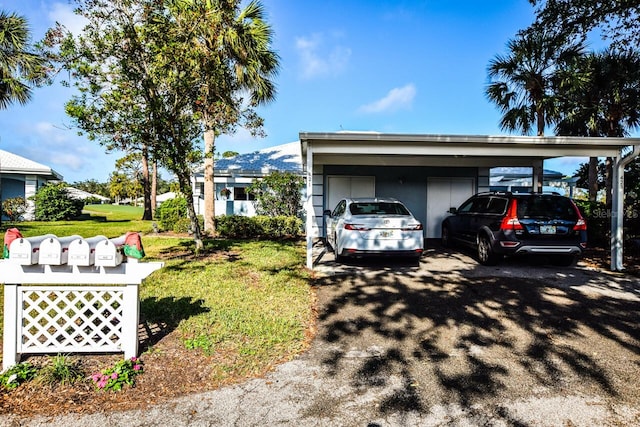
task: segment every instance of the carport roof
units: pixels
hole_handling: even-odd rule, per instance
[[[621,148],[640,144],[640,138],[606,138],[547,136],[543,137],[521,136],[410,134],[341,131],[328,133],[314,132],[300,132],[299,136],[302,146],[302,154],[305,159],[311,145],[315,161],[333,163],[348,154],[359,154],[363,161],[373,160],[370,156],[390,155],[401,156],[428,156],[456,158],[458,162],[465,157],[484,158],[494,158],[499,155],[503,160],[517,158],[542,159],[567,156],[586,157],[619,157]]]

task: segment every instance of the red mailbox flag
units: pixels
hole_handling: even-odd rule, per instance
[[[4,239],[3,258],[9,258],[9,250],[11,243],[15,240],[23,237],[20,232],[17,228],[11,228],[6,230],[5,234]]]

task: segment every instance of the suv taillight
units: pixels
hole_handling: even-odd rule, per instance
[[[574,231],[587,231],[587,226],[585,221],[581,216],[577,221],[573,228]]]
[[[522,230],[523,228],[517,216],[517,200],[513,198],[510,202],[508,210],[506,215],[501,222],[500,229],[503,230]]]
[[[580,211],[576,204],[572,201],[573,206],[576,212],[578,218],[573,228],[573,231],[587,231],[587,226],[586,222],[582,216]]]

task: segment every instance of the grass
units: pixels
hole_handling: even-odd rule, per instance
[[[205,255],[199,258],[193,256],[193,241],[189,238],[145,234],[152,229],[150,221],[137,220],[143,214],[140,208],[106,205],[91,205],[86,208],[87,217],[79,221],[41,223],[33,222],[18,223],[17,227],[25,237],[49,233],[61,236],[76,234],[85,237],[101,234],[109,237],[121,235],[128,231],[142,231],[142,242],[147,256],[143,261],[163,260],[166,266],[148,277],[140,289],[141,315],[146,321],[162,323],[179,334],[186,348],[201,350],[209,354],[221,353],[232,356],[224,358],[225,362],[214,367],[214,380],[223,381],[229,376],[250,375],[258,373],[302,350],[306,343],[305,330],[313,320],[312,307],[313,298],[308,274],[304,268],[304,247],[301,242],[235,241],[220,239],[205,239]],[[0,311],[4,307],[0,297]]]

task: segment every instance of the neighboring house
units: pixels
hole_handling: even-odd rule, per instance
[[[51,181],[63,181],[62,175],[47,166],[3,150],[0,150],[0,201],[21,196],[27,200],[29,207],[24,219],[33,219],[34,207],[34,203],[28,199],[35,194],[39,188]]]
[[[301,144],[297,141],[290,143],[271,147],[245,154],[240,154],[230,158],[217,159],[214,164],[214,180],[216,197],[215,206],[216,215],[237,215],[250,216],[255,215],[255,208],[253,202],[253,196],[246,190],[255,179],[264,177],[275,171],[302,174],[301,159]],[[192,180],[194,199],[194,204],[197,214],[204,214],[204,181],[203,168],[196,171]]]
[[[168,200],[173,199],[177,196],[175,192],[167,192],[156,196],[156,206],[160,205],[163,202]]]
[[[531,168],[523,167],[496,167],[490,169],[490,190],[495,191],[528,192],[532,192],[532,172]],[[577,178],[565,178],[561,172],[545,169],[543,171],[543,184],[542,188],[543,192],[554,192],[572,197],[575,191]]]
[[[99,201],[100,204],[110,203],[110,199],[106,197],[96,194],[90,193],[86,191],[72,187],[65,187],[68,193],[70,198],[86,201],[88,200],[93,203],[93,201]]]

